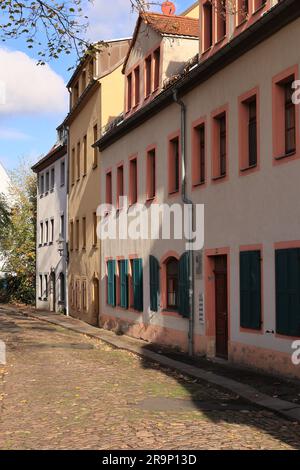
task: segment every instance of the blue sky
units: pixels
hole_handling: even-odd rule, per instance
[[[14,40],[0,46],[0,161],[8,171],[17,167],[20,158],[24,158],[30,163],[34,163],[51,148],[56,138],[56,128],[63,120],[68,111],[68,96],[65,85],[71,73],[68,68],[76,63],[76,56],[65,56],[50,63],[45,67],[36,66],[36,57],[34,52],[28,50],[22,40]],[[131,12],[129,0],[114,0],[113,4],[105,0],[94,0],[93,5],[86,3],[85,12],[88,16],[90,25],[88,35],[90,40],[112,39],[131,36],[135,21],[135,15]],[[178,14],[191,5],[194,0],[179,0],[175,2]],[[3,95],[7,98],[3,102]]]

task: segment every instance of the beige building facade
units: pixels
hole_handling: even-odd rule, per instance
[[[191,67],[155,95],[137,109],[127,109],[127,117],[102,136],[98,143],[102,158],[101,199],[119,208],[115,216],[117,227],[124,223],[122,207],[118,207],[118,196],[128,196],[129,206],[125,212],[135,220],[139,202],[148,219],[154,203],[182,204],[182,182],[186,185],[186,197],[195,204],[205,204],[204,248],[187,254],[185,240],[123,239],[119,237],[102,241],[101,266],[101,304],[100,325],[136,337],[188,351],[192,347],[193,352],[259,368],[269,372],[300,377],[299,367],[292,360],[294,341],[300,338],[300,251],[298,206],[297,202],[300,146],[299,110],[292,98],[292,83],[298,79],[300,62],[296,46],[300,37],[300,8],[295,0],[251,2],[247,15],[239,10],[226,16],[226,21],[222,23],[205,1],[200,1],[200,19],[199,64]],[[107,224],[113,215],[108,212],[102,219]],[[191,255],[193,260],[193,276],[189,270]],[[191,311],[189,293],[193,281]]]
[[[123,78],[121,70],[130,42],[129,38],[107,42],[95,56],[87,56],[80,64],[73,75],[68,85],[70,92],[70,112],[65,122],[69,132],[68,150],[69,154],[69,192],[68,196],[69,218],[69,259],[68,272],[69,294],[69,314],[94,325],[98,324],[100,293],[99,287],[100,273],[100,243],[96,236],[97,208],[100,203],[100,191],[101,157],[97,149],[92,148],[93,143],[99,138],[102,128],[119,115],[123,108],[124,96]]]

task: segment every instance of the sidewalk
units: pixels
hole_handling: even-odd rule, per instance
[[[281,415],[291,420],[300,422],[300,382],[284,380],[247,369],[237,367],[233,365],[209,361],[203,358],[189,358],[185,355],[172,351],[126,336],[118,336],[112,332],[94,327],[76,319],[53,313],[37,311],[32,308],[0,305],[0,309],[13,312],[18,311],[22,314],[48,322],[87,336],[101,340],[116,348],[126,350],[146,358],[168,368],[174,369],[182,373],[221,387],[230,391],[249,401]]]

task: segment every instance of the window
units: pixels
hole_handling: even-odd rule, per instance
[[[50,178],[49,171],[47,171],[46,174],[46,193],[48,193],[50,188]]]
[[[51,188],[52,192],[54,190],[55,182],[55,170],[53,167],[51,170]]]
[[[43,296],[43,276],[41,275],[39,275],[39,299],[42,300]]]
[[[86,72],[84,69],[82,73],[82,78],[81,83],[82,83],[81,87],[82,85],[82,93],[85,90],[86,86]]]
[[[142,259],[137,258],[132,260],[131,261],[131,307],[138,311],[143,311],[143,266]]]
[[[240,171],[243,172],[249,169],[257,167],[258,163],[258,114],[257,105],[258,89],[253,93],[252,91],[240,98],[239,113],[239,144],[240,166]]]
[[[75,148],[72,149],[72,153],[71,170],[71,182],[73,186],[75,183]]]
[[[237,21],[238,25],[239,25],[248,18],[249,12],[249,0],[238,0],[237,15]]]
[[[44,300],[47,300],[48,298],[48,275],[44,275],[44,281],[45,287],[44,296]]]
[[[42,195],[44,192],[44,174],[41,174],[40,177],[40,194]]]
[[[83,311],[86,311],[87,309],[87,282],[88,281],[84,280],[82,282],[82,307]]]
[[[107,304],[113,307],[117,306],[116,305],[116,264],[114,260],[109,260],[107,263]]]
[[[88,65],[89,73],[89,80],[92,80],[94,77],[94,59],[91,59]]]
[[[42,221],[40,224],[40,246],[43,245],[44,241],[44,225]]]
[[[155,50],[154,55],[154,90],[156,90],[159,88],[160,82],[160,48],[159,48]]]
[[[130,111],[132,107],[132,74],[129,74],[127,77],[127,111]]]
[[[169,141],[169,194],[175,193],[179,191],[179,136],[177,136]]]
[[[285,108],[285,150],[286,154],[294,152],[296,148],[296,128],[295,124],[296,118],[296,114],[295,105],[292,100],[293,90],[292,85],[294,80],[293,79],[284,84]]]
[[[120,165],[117,169],[117,207],[120,208],[122,207],[122,201],[120,201],[120,197],[121,199],[124,195],[124,169],[123,165]]]
[[[218,0],[216,13],[217,17],[216,26],[217,24],[217,33],[216,38],[217,42],[223,39],[226,35],[226,8],[225,1],[227,0]]]
[[[159,262],[154,256],[150,255],[149,258],[149,267],[150,273],[149,271],[150,283],[150,310],[154,312],[158,312],[160,301],[160,269]]]
[[[227,141],[226,118],[226,111],[213,117],[213,180],[226,177],[227,172]]]
[[[119,280],[119,306],[122,308],[127,309],[128,307],[128,261],[126,260],[120,260],[119,262],[118,260]]]
[[[206,170],[205,165],[205,123],[201,123],[193,128],[193,164],[192,171],[193,185],[195,186],[200,185],[205,183]]]
[[[73,106],[76,105],[77,102],[79,98],[79,83],[77,82],[74,87],[73,90]]]
[[[295,66],[273,78],[273,154],[277,163],[285,157],[291,156],[296,154],[298,137],[296,132],[299,112],[298,107],[296,107],[292,100],[292,96],[294,91],[292,87],[294,80],[296,80],[298,75],[298,66]]]
[[[98,147],[94,147],[93,164],[93,168],[96,168],[98,164]],[[96,143],[98,139],[98,127],[96,123],[93,128],[93,137],[94,143]]]
[[[60,234],[63,239],[64,239],[65,235],[65,225],[64,214],[62,214],[60,218]]]
[[[65,278],[64,273],[61,272],[59,276],[59,302],[62,306],[65,302]]]
[[[129,175],[130,180],[129,183],[130,198],[129,199],[130,205],[137,203],[137,160],[138,159],[134,158],[130,160]]]
[[[81,308],[81,300],[80,296],[81,292],[80,287],[80,280],[76,280],[75,296],[76,308],[79,312]]]
[[[145,95],[146,99],[151,93],[152,89],[152,83],[151,85],[152,77],[152,59],[151,55],[145,59]]]
[[[140,69],[138,66],[134,71],[134,86],[135,94],[134,103],[136,107],[139,104],[140,100]]]
[[[77,145],[76,165],[77,171],[77,181],[81,180],[80,179],[80,142],[78,142]]]
[[[82,249],[85,250],[86,248],[86,219],[84,216],[82,219]]]
[[[285,336],[300,337],[300,248],[277,249],[275,254],[276,262],[276,332]]]
[[[97,246],[97,215],[95,211],[93,214],[93,247],[96,248]]]
[[[256,330],[261,330],[261,251],[246,251],[240,253],[240,323],[241,327]]]
[[[70,223],[70,250],[73,251],[74,247],[74,224],[72,220]]]
[[[48,244],[49,240],[49,223],[47,220],[45,223],[45,245]]]
[[[212,46],[213,42],[213,7],[211,1],[207,1],[207,2],[203,4],[203,21],[202,28],[203,34],[202,38],[203,42],[203,53],[207,50]]]
[[[65,161],[63,161],[65,160],[61,161],[60,169],[60,173],[61,179],[60,177],[61,186],[64,186],[65,182]]]
[[[173,310],[177,310],[178,306],[178,263],[177,259],[173,258],[169,258],[166,263],[166,278],[167,280],[166,284],[167,290],[166,294],[167,304],[167,308]]]
[[[50,244],[53,244],[54,240],[54,219],[51,219],[50,222]]]
[[[86,176],[87,172],[87,136],[85,135],[83,139],[83,176]]]
[[[76,251],[80,250],[79,249],[80,239],[80,227],[79,220],[76,220]]]
[[[154,199],[156,195],[156,152],[155,147],[147,152],[147,200]]]
[[[110,205],[112,205],[112,172],[110,171],[106,173],[106,203]]]

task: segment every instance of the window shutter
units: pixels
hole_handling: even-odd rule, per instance
[[[128,307],[128,261],[123,259],[120,263],[120,306],[123,308],[127,309]]]
[[[108,297],[107,295],[108,301],[108,305],[112,306],[116,306],[116,280],[115,276],[116,272],[116,264],[114,260],[110,260],[107,264],[108,274]]]
[[[189,256],[190,256],[188,252],[185,252],[181,257],[179,261],[178,292],[178,313],[184,317],[189,318],[190,314],[189,297]]]
[[[240,321],[241,327],[260,330],[261,326],[261,255],[259,251],[240,252]]]
[[[286,249],[284,250],[276,250],[276,331],[277,333],[289,336],[300,336],[300,249]]]
[[[142,259],[134,259],[133,262],[133,280],[134,302],[134,309],[138,311],[143,311],[143,272]]]
[[[149,257],[150,277],[150,307],[151,311],[155,312],[159,312],[158,311],[160,300],[160,282],[159,278],[160,274],[160,269],[159,262],[154,256],[150,255]]]

